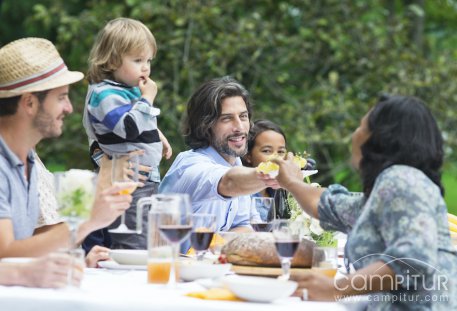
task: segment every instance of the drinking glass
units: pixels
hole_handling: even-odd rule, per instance
[[[122,190],[119,191],[119,195],[127,195],[133,193],[137,187],[138,177],[139,157],[135,154],[112,154],[112,184],[115,185],[121,186]],[[138,230],[133,230],[128,228],[125,223],[125,211],[121,216],[119,225],[117,228],[109,229],[109,232],[114,233],[119,233],[123,234],[136,233]]]
[[[250,218],[250,223],[253,229],[257,232],[271,232],[272,228],[272,223],[275,218],[275,209],[274,198],[266,197],[251,197]]]
[[[78,227],[81,223],[89,218],[91,211],[95,195],[97,175],[89,170],[72,169],[64,172],[57,172],[53,173],[54,181],[54,193],[58,207],[57,211],[62,220],[66,222],[70,231],[70,239],[69,248],[73,250],[76,246],[76,232]]]
[[[323,274],[327,276],[332,278],[336,276],[338,265],[337,247],[319,247],[315,246],[313,250],[312,266],[312,270]]]
[[[177,261],[179,247],[180,243],[188,238],[192,229],[192,210],[189,196],[186,194],[160,194],[152,196],[154,200],[159,202],[167,208],[160,211],[158,222],[159,226],[159,231],[163,238],[170,242],[172,249],[172,256],[170,272],[168,285],[171,289],[176,287],[176,273],[175,268]]]
[[[193,214],[192,217],[193,225],[193,229],[190,238],[192,246],[196,252],[197,260],[199,261],[203,260],[203,258],[209,247],[213,238],[216,228],[216,214],[205,214]]]
[[[289,219],[276,219],[273,223],[273,234],[275,242],[276,250],[280,259],[281,263],[282,273],[281,279],[288,280],[290,276],[291,261],[295,254],[297,250],[301,240],[303,233],[304,229],[304,225],[303,221],[293,221]]]

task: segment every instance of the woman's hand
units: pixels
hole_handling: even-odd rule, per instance
[[[93,268],[97,267],[97,263],[100,261],[104,261],[110,259],[109,253],[110,249],[108,248],[97,245],[95,245],[90,251],[87,255],[85,259],[86,265],[89,268]]]
[[[321,274],[317,272],[311,272],[292,274],[291,279],[297,282],[298,286],[294,296],[303,297],[303,290],[306,289],[308,299],[318,301],[335,301],[338,296],[338,292],[334,282],[334,279]]]
[[[102,191],[106,189],[112,185],[112,177],[111,179],[112,171],[112,161],[105,153],[100,162],[100,169],[98,179],[97,190]],[[147,182],[148,177],[147,175],[139,173],[138,176],[138,187],[143,187],[146,180]],[[149,166],[139,164],[138,171],[148,173],[153,169]],[[144,150],[135,150],[128,153],[131,156],[139,155],[138,156],[144,155]],[[128,164],[127,160],[125,164],[126,166],[126,174],[129,176],[133,176],[134,172],[130,169],[128,169]]]
[[[279,165],[279,170],[278,175],[276,179],[281,187],[289,190],[288,188],[295,183],[303,183],[303,175],[300,168],[294,161],[294,156],[292,152],[289,152],[283,159],[280,157],[276,157],[270,160],[271,161]]]

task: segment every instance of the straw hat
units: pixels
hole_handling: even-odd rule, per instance
[[[63,60],[60,56],[54,45],[48,40],[39,38],[25,38],[11,42],[0,49],[0,98],[7,98],[27,93],[47,90],[71,84],[82,79],[83,75],[81,72],[69,71]]]

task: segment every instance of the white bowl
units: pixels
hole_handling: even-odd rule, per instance
[[[218,278],[222,277],[230,271],[232,264],[214,264],[210,262],[204,261],[201,262],[197,261],[181,261],[179,268],[179,275],[182,280],[187,281],[193,281],[198,279],[207,278]]]
[[[119,264],[124,265],[147,265],[147,262],[148,254],[147,250],[143,250],[121,249],[116,249],[110,251],[110,256],[113,260]]]
[[[273,278],[246,276],[236,276],[229,276],[223,279],[222,283],[239,298],[254,302],[270,302],[279,299],[288,297],[293,294],[296,289],[298,284],[293,281],[285,281]]]

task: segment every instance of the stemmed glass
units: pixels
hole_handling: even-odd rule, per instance
[[[332,278],[336,275],[338,267],[338,263],[337,248],[335,247],[319,247],[315,246],[313,250],[312,266],[312,270],[320,273]]]
[[[177,261],[179,247],[180,243],[188,238],[192,228],[192,210],[189,196],[186,194],[160,194],[153,196],[156,201],[161,201],[163,205],[167,206],[167,208],[160,211],[158,221],[159,231],[163,238],[170,242],[172,247],[172,256],[169,280],[168,285],[171,289],[176,287],[176,272],[175,268]]]
[[[54,178],[54,193],[58,206],[58,212],[61,218],[66,222],[69,227],[70,233],[70,249],[76,248],[76,232],[78,227],[81,223],[89,218],[91,211],[95,195],[97,175],[93,172],[86,170],[72,169],[65,172],[57,172],[53,174]]]
[[[135,154],[112,154],[112,184],[117,185],[122,187],[122,190],[119,191],[119,195],[125,195],[133,193],[137,187],[138,177],[139,157]],[[109,232],[114,233],[128,234],[129,233],[136,233],[137,231],[128,228],[125,223],[125,211],[121,216],[119,225],[117,228],[109,229]]]
[[[276,249],[281,261],[282,275],[279,277],[284,280],[288,280],[290,276],[291,261],[295,254],[297,250],[301,240],[303,233],[304,229],[304,225],[303,221],[293,221],[289,219],[276,219],[273,223],[273,234],[275,242]]]
[[[190,238],[192,247],[196,250],[197,261],[201,261],[208,249],[213,238],[216,228],[216,214],[201,214],[193,214],[192,218],[193,224],[193,229]]]
[[[275,218],[275,209],[274,198],[264,197],[251,197],[250,218],[250,223],[253,229],[257,232],[270,232],[272,229],[272,223]]]

